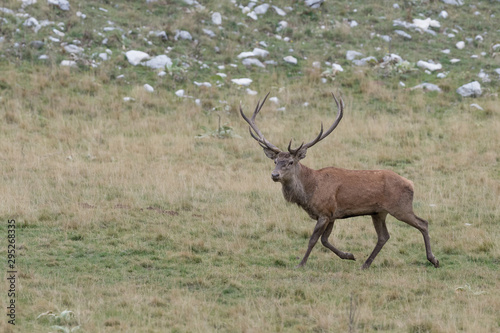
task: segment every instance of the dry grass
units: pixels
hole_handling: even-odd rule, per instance
[[[365,93],[391,97],[401,104],[399,113],[389,113],[345,90],[346,113],[340,127],[324,142],[310,151],[304,163],[315,168],[333,165],[349,168],[390,168],[413,180],[416,186],[415,210],[429,221],[434,250],[443,267],[437,270],[428,265],[420,233],[391,218],[388,225],[393,236],[367,272],[358,269],[375,244],[375,235],[368,217],[339,221],[331,240],[341,248],[353,252],[360,262],[344,262],[317,245],[305,270],[293,270],[304,251],[313,224],[299,208],[284,203],[279,186],[268,180],[272,164],[248,135],[236,111],[240,100],[249,113],[257,100],[233,89],[218,96],[228,101],[229,112],[218,112],[242,139],[194,139],[202,127],[217,128],[217,115],[203,112],[189,100],[174,100],[166,91],[147,95],[139,88],[104,84],[97,74],[46,68],[23,74],[3,67],[7,82],[25,82],[29,85],[14,85],[5,93],[0,108],[3,199],[0,203],[3,221],[13,217],[18,221],[19,265],[19,324],[25,332],[49,331],[50,323],[34,319],[42,312],[71,309],[85,332],[164,332],[238,331],[251,332],[288,331],[490,332],[498,330],[499,295],[498,264],[500,258],[498,222],[500,217],[499,133],[500,129],[498,101],[485,101],[487,113],[479,113],[459,104],[443,116],[432,112],[433,98],[408,92],[393,93],[373,82],[364,84]],[[299,82],[271,89],[287,110],[279,111],[269,102],[260,119],[265,136],[283,148],[292,136],[296,142],[315,136],[321,121],[327,123],[334,111],[328,88],[302,87]],[[135,98],[133,103],[122,102],[123,95]],[[348,315],[353,297],[355,316]],[[209,100],[210,90],[202,98]],[[302,108],[304,100],[312,104]]]

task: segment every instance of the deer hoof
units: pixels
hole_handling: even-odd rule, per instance
[[[343,259],[354,260],[354,261],[356,260],[353,254],[351,253],[345,253],[345,255]]]

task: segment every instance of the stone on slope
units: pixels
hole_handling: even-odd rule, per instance
[[[459,87],[456,91],[457,93],[464,97],[476,97],[481,95],[482,93],[481,87],[479,82],[478,81],[474,81]]]
[[[66,0],[47,0],[48,4],[56,6],[60,8],[61,10],[68,11],[70,10],[70,5],[68,1]]]
[[[142,64],[153,69],[164,69],[166,65],[167,66],[171,66],[172,65],[172,61],[171,60],[168,56],[164,55],[159,55],[143,63]]]
[[[431,71],[440,70],[442,69],[442,65],[438,63],[436,64],[420,60],[421,61],[418,61],[416,65],[419,67],[426,69]]]
[[[245,86],[249,86],[252,82],[252,80],[248,78],[241,78],[237,79],[232,79],[231,81],[236,84],[239,85]]]
[[[142,60],[149,58],[149,56],[147,53],[140,51],[134,50],[132,50],[125,53],[125,54],[129,63],[135,66],[139,64]]]

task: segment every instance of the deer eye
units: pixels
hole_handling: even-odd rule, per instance
[[[274,160],[274,164],[277,164],[277,162],[278,161]]]
[[[291,166],[292,164],[293,166],[293,163],[295,162],[291,161],[287,164]]]

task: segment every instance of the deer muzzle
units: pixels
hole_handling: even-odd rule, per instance
[[[280,173],[278,171],[274,170],[271,175],[271,177],[274,182],[278,182],[280,179]]]

